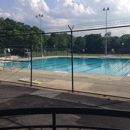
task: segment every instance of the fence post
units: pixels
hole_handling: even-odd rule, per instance
[[[53,125],[52,123],[52,129],[55,130],[56,130],[56,114],[54,112],[52,115],[52,121]]]
[[[72,92],[74,92],[74,80],[73,77],[74,79],[73,74],[73,31],[72,30],[74,26],[72,28],[68,25],[69,28],[71,32],[71,58],[72,70]]]
[[[30,86],[32,86],[32,31],[30,34],[30,53],[31,51],[30,58],[31,58],[30,61]]]

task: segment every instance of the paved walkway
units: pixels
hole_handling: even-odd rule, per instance
[[[73,87],[74,91],[85,93],[92,93],[106,95],[110,95],[114,96],[125,97],[130,98],[130,76],[125,77],[123,76],[112,76],[102,75],[90,74],[86,74],[74,73],[74,82]],[[33,75],[33,85],[37,86],[38,87],[48,88],[60,90],[72,91],[72,81],[71,73],[54,72],[50,71],[35,70],[34,69],[32,73]],[[8,69],[0,70],[0,79],[1,81],[5,81],[19,83],[26,84],[30,84],[30,70],[24,69],[18,69],[14,68],[16,69]],[[20,80],[21,78],[21,82]]]

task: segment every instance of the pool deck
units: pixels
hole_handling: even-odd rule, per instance
[[[109,95],[113,96],[130,98],[130,76],[110,76],[106,75],[88,74],[74,73],[74,81],[73,88],[74,92],[77,92],[86,94],[90,93],[89,94],[105,95]],[[33,70],[32,75],[33,75],[32,79],[33,83],[33,87],[43,88],[47,88],[52,89],[66,91],[72,91],[72,77],[71,73],[56,72],[40,70]],[[5,69],[0,68],[0,81],[4,82],[15,83],[26,85],[30,84],[30,70],[17,68],[11,69],[3,68]],[[26,59],[21,59],[24,60],[28,60]]]

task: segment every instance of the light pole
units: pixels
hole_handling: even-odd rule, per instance
[[[42,38],[42,34],[41,23],[41,19],[43,16],[43,14],[38,14],[40,15],[36,15],[36,18],[40,18],[40,24],[41,36],[41,54],[43,58],[43,51]]]
[[[109,7],[105,8],[107,9],[103,8],[103,11],[106,11],[106,37],[105,50],[105,55],[107,55],[107,12],[109,9]]]

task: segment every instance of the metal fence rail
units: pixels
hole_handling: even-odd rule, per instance
[[[14,109],[4,110],[0,110],[0,117],[1,119],[6,116],[10,116],[27,115],[44,114],[51,114],[52,116],[52,124],[48,125],[36,125],[24,126],[24,123],[22,126],[4,127],[0,128],[2,130],[19,129],[23,129],[25,128],[31,130],[29,129],[40,128],[53,128],[51,129],[56,130],[58,128],[67,128],[65,129],[73,128],[77,128],[81,130],[82,129],[89,129],[112,130],[118,130],[120,129],[113,128],[109,128],[89,126],[77,125],[58,125],[56,121],[57,119],[57,115],[62,114],[73,114],[90,115],[110,117],[128,118],[130,118],[130,111],[116,110],[106,109],[88,108],[83,108],[63,107],[55,107],[53,108],[47,107],[43,108],[30,108]]]

